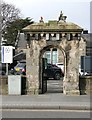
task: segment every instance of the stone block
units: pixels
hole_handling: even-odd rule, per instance
[[[0,95],[7,95],[8,93],[8,76],[0,76]]]
[[[65,95],[74,96],[79,96],[80,95],[80,91],[78,90],[71,90],[69,91],[65,91]]]
[[[92,90],[92,76],[81,76],[79,79],[79,87],[80,93],[81,95],[88,94],[86,95],[91,94]]]

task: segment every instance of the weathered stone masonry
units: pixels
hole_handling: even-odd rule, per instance
[[[28,44],[26,52],[26,62],[27,80],[27,94],[39,94],[41,88],[42,82],[42,73],[41,64],[43,55],[47,48],[57,48],[61,50],[64,56],[64,60],[65,68],[64,67],[65,74],[63,84],[63,93],[66,94],[72,95],[74,94],[79,95],[79,71],[80,57],[83,55],[85,55],[85,48],[86,44],[82,37],[81,36],[83,29],[77,25],[73,23],[68,23],[64,21],[50,21],[47,23],[42,22],[38,23],[35,23],[26,27],[23,29],[25,33],[30,35],[30,39],[28,40]],[[54,35],[56,38],[55,40],[51,39]],[[46,40],[47,33],[49,38],[50,39]],[[59,37],[56,37],[57,36]]]

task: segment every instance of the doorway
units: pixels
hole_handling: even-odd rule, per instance
[[[63,81],[65,73],[65,62],[64,62],[65,60],[62,50],[55,46],[54,47],[52,46],[47,46],[49,47],[45,47],[42,51],[41,49],[39,63],[39,80],[40,84],[39,84],[40,86],[39,87],[41,92],[39,92],[43,94],[46,93],[44,94],[55,93],[63,93]],[[59,65],[63,65],[63,67],[61,66]],[[58,77],[55,77],[56,76]]]

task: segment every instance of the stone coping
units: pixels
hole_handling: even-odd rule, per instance
[[[89,79],[91,78],[92,80],[92,76],[80,76],[80,78]]]

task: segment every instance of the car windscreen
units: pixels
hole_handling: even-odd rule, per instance
[[[23,67],[27,64],[25,63],[19,63],[15,66],[18,67]]]

